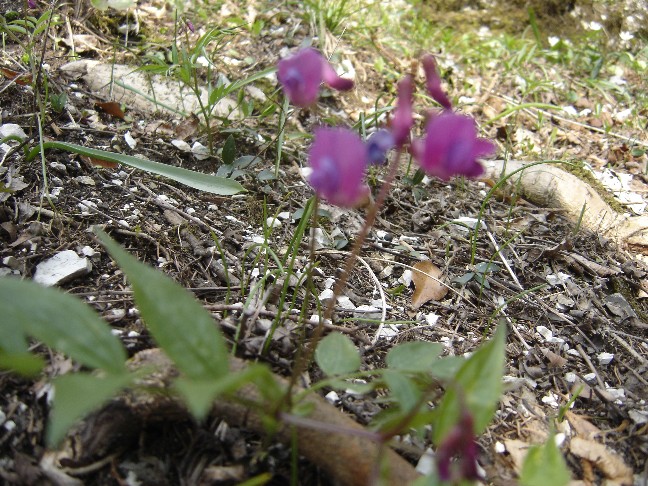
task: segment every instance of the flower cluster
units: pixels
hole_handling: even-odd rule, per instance
[[[478,138],[476,124],[472,118],[454,113],[452,109],[452,103],[442,88],[434,57],[426,54],[421,60],[426,79],[426,91],[443,109],[441,113],[430,115],[425,127],[424,138],[411,140],[410,133],[414,123],[413,108],[414,78],[410,75],[404,77],[397,85],[397,101],[388,128],[378,130],[364,142],[353,131],[342,128],[321,128],[315,131],[313,144],[309,153],[309,163],[312,170],[310,181],[317,195],[336,205],[347,207],[356,206],[367,197],[369,190],[364,180],[367,166],[384,163],[389,151],[394,148],[400,150],[409,143],[413,157],[427,174],[446,180],[455,176],[478,177],[484,170],[476,159],[493,154],[495,147],[490,141]],[[306,48],[279,62],[277,76],[288,99],[296,106],[308,107],[315,103],[322,82],[337,90],[350,90],[353,86],[353,81],[339,76],[327,60],[314,48]]]

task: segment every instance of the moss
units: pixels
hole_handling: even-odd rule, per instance
[[[644,322],[648,322],[648,309],[646,309],[646,305],[642,304],[635,296],[635,293],[630,283],[623,278],[617,277],[612,277],[610,281],[612,288],[615,293],[620,293],[625,299],[635,312],[640,320]]]
[[[615,199],[599,180],[594,177],[589,169],[585,168],[582,164],[576,163],[572,163],[572,165],[560,165],[561,168],[566,171],[571,173],[584,181],[597,192],[608,205],[615,211],[620,214],[626,213],[627,211],[621,203]]]

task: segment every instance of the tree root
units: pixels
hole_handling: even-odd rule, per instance
[[[615,241],[618,245],[631,251],[648,255],[648,216],[630,216],[620,214],[613,210],[595,190],[581,179],[561,169],[553,163],[533,166],[518,172],[509,179],[509,183],[517,188],[523,197],[538,206],[563,209],[565,216],[576,224],[580,220],[581,227]],[[519,161],[510,161],[496,160],[486,162],[484,179],[494,181],[524,167],[527,163]]]
[[[342,484],[352,486],[364,486],[377,483],[379,477],[386,480],[383,484],[398,486],[410,484],[420,476],[413,466],[386,445],[382,446],[374,440],[374,435],[315,393],[310,393],[299,403],[311,409],[305,420],[317,427],[287,424],[280,421],[273,437],[290,446],[294,433],[297,440],[299,454],[323,469]],[[137,424],[190,418],[189,413],[183,403],[167,390],[178,373],[170,359],[158,348],[138,352],[129,362],[131,369],[155,369],[144,381],[143,386],[126,392],[84,422],[74,435],[79,438],[85,452],[94,456],[107,455],[116,443],[123,444],[125,435],[133,434]],[[210,416],[224,419],[227,423],[264,435],[267,430],[258,406],[263,406],[263,398],[255,386],[250,384],[240,388],[232,399],[218,397],[212,405]],[[240,372],[248,366],[244,360],[232,357],[230,363],[231,372]],[[273,374],[275,382],[283,389],[288,389],[288,380]],[[296,388],[294,393],[300,393],[304,389]],[[257,404],[249,407],[243,404]]]

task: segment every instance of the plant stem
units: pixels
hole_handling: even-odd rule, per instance
[[[329,301],[324,313],[315,329],[309,344],[304,348],[304,352],[298,356],[283,403],[289,403],[292,391],[298,377],[305,370],[312,360],[318,343],[322,337],[325,327],[325,322],[332,319],[337,298],[344,290],[362,247],[385,200],[398,171],[403,148],[399,147],[395,156],[389,164],[387,176],[374,203],[370,207],[364,224],[356,238],[351,252],[347,259],[342,273],[337,280],[333,290],[333,295]]]

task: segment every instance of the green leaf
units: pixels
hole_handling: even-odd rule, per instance
[[[435,361],[430,367],[429,372],[437,379],[447,382],[453,380],[459,370],[466,360],[463,356],[446,356]]]
[[[232,393],[240,388],[253,382],[263,384],[264,391],[269,392],[273,399],[280,399],[282,390],[277,385],[276,381],[267,367],[261,364],[253,364],[236,373],[229,373],[216,380],[191,379],[184,377],[178,378],[174,384],[175,388],[184,399],[190,411],[196,418],[201,419],[205,417],[209,411],[215,398],[219,395]]]
[[[388,368],[395,370],[402,370],[420,372],[427,372],[430,368],[438,359],[443,350],[443,346],[438,343],[434,343],[418,341],[416,342],[408,342],[400,344],[392,348],[387,354],[386,361]]]
[[[241,184],[233,180],[156,162],[128,155],[120,154],[89,148],[74,144],[63,142],[50,141],[43,144],[43,149],[55,148],[101,160],[117,163],[142,170],[151,173],[163,176],[193,188],[206,192],[219,195],[231,195],[247,191]],[[27,160],[32,160],[40,151],[40,147],[36,146],[29,153]]]
[[[44,366],[45,363],[42,357],[29,353],[4,353],[0,351],[0,369],[9,370],[27,377],[33,376],[38,374]]]
[[[109,326],[87,305],[78,299],[55,288],[43,287],[33,282],[4,277],[0,281],[0,307],[3,311],[0,326],[0,337],[4,337],[8,330],[14,332],[16,336],[25,333],[30,335],[51,347],[70,356],[75,360],[91,368],[98,368],[115,373],[123,372],[126,354],[121,343],[117,337],[111,334]],[[11,352],[19,352],[17,341],[13,342]]]
[[[52,414],[47,433],[47,442],[49,446],[56,446],[65,435],[71,426],[109,399],[122,389],[130,385],[134,377],[124,371],[119,374],[111,374],[102,377],[84,373],[79,373],[61,376],[54,379],[53,383],[55,391],[53,405]]]
[[[158,344],[184,373],[191,379],[202,380],[222,377],[228,373],[228,352],[223,338],[210,314],[197,301],[191,293],[160,272],[138,261],[124,250],[98,227],[95,231],[104,245],[126,275],[133,288],[135,301],[146,324]]]
[[[390,370],[386,370],[383,375],[383,379],[391,392],[392,397],[398,402],[402,411],[406,413],[410,412],[417,404],[420,398],[420,392],[412,380],[402,373]]]
[[[231,165],[235,159],[236,153],[236,148],[234,136],[230,134],[226,140],[222,150],[222,159],[224,164]]]
[[[495,411],[502,392],[502,378],[505,360],[506,324],[500,324],[493,338],[481,346],[460,368],[451,387],[449,387],[439,405],[437,422],[434,432],[434,442],[438,445],[457,422],[463,409],[467,407],[474,420],[475,433],[480,434],[486,427],[490,421]]]
[[[519,481],[520,486],[543,486],[547,485],[558,486],[563,486],[568,484],[571,479],[571,476],[563,456],[555,442],[554,435],[552,433],[544,445],[535,445],[529,448],[523,463]]]
[[[361,363],[361,359],[358,351],[352,341],[346,336],[340,333],[334,332],[323,338],[317,347],[315,354],[315,359],[318,365],[326,375],[331,376],[350,373],[358,370]]]

